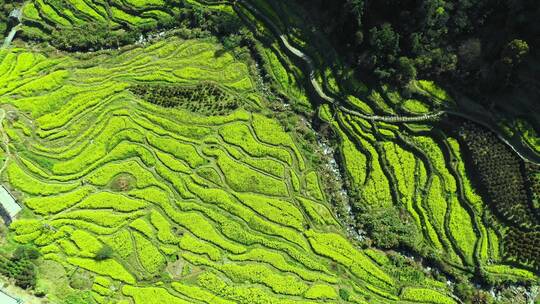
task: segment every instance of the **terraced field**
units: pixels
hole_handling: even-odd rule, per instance
[[[170,21],[176,10],[172,8],[167,7],[164,0],[143,0],[143,1],[131,0],[99,1],[77,0],[38,0],[26,3],[23,11],[25,19],[25,31],[38,37],[48,35],[57,28],[68,28],[85,26],[89,24],[106,24],[112,28],[119,30],[123,28],[138,27],[155,28],[165,22]]]
[[[340,59],[330,51],[323,54],[318,50],[331,50],[331,46],[324,45],[324,39],[318,39],[315,34],[303,25],[302,16],[280,3],[251,2],[237,7],[237,11],[245,14],[245,20],[259,20],[257,33],[266,39],[274,39],[278,55],[300,59],[299,67],[304,67],[304,74],[296,74],[296,84],[306,80],[306,74],[311,78],[312,90],[322,104],[319,110],[319,118],[332,127],[340,143],[339,152],[344,165],[342,171],[350,182],[349,193],[353,198],[351,207],[362,212],[368,208],[376,209],[396,207],[407,211],[423,237],[424,243],[443,263],[461,273],[489,273],[500,279],[506,274],[515,279],[515,259],[524,261],[522,266],[529,269],[537,269],[536,258],[521,257],[513,248],[509,226],[494,224],[493,216],[501,210],[489,208],[493,198],[481,197],[471,180],[471,167],[466,168],[464,156],[466,141],[462,140],[454,125],[461,122],[441,116],[425,115],[447,110],[454,111],[455,103],[447,93],[431,81],[420,80],[411,85],[411,95],[408,99],[385,87],[369,88],[364,84],[334,76],[334,71],[325,67],[330,66]],[[292,68],[281,62],[291,62],[286,59],[277,61],[269,54],[265,59],[271,71],[285,71]],[[273,72],[276,81],[286,90],[295,83],[286,80],[284,73]],[[533,272],[525,270],[517,276],[524,280],[537,279]],[[514,204],[526,204],[533,199],[520,196]],[[526,242],[537,242],[535,236],[521,238]],[[523,212],[536,213],[533,208]],[[528,228],[536,231],[533,224]],[[538,223],[537,218],[530,221]],[[311,45],[304,42],[309,39]]]
[[[351,179],[358,194],[357,208],[367,205],[377,208],[390,208],[394,203],[408,211],[430,247],[438,253],[446,256],[448,262],[457,268],[470,268],[481,263],[498,259],[498,250],[499,244],[496,238],[488,237],[496,235],[492,229],[483,224],[482,217],[486,208],[481,197],[475,193],[465,172],[459,144],[454,138],[437,141],[424,134],[406,133],[395,127],[373,123],[346,115],[338,115],[334,121],[326,110],[321,116],[341,132],[342,139],[341,148],[343,160],[347,165],[347,174]],[[376,132],[372,133],[374,127]]]
[[[94,55],[49,57],[43,54],[15,48],[2,51],[0,101],[8,116],[3,129],[9,138],[10,154],[4,176],[29,211],[11,225],[13,241],[37,246],[48,266],[37,286],[55,297],[65,296],[74,286],[66,277],[82,275],[92,282],[88,300],[100,303],[313,303],[321,302],[372,303],[406,302],[453,303],[444,285],[427,278],[410,282],[394,277],[386,271],[392,267],[374,251],[368,255],[343,235],[343,230],[331,213],[315,172],[305,160],[292,137],[273,119],[257,113],[261,105],[246,66],[208,41],[184,41],[172,38],[151,45]],[[137,86],[187,88],[210,83],[221,91],[236,96],[237,108],[222,116],[207,116],[185,110],[182,103],[175,108],[165,108],[142,100],[132,89]],[[54,284],[47,283],[52,270],[65,274]],[[104,248],[112,248],[112,256],[99,257]],[[414,294],[427,293],[428,297],[416,298]]]
[[[92,53],[67,53],[41,45],[0,49],[0,107],[6,114],[2,124],[2,179],[26,208],[8,233],[8,245],[23,244],[37,247],[42,256],[37,285],[53,301],[93,303],[456,303],[452,288],[442,281],[476,277],[492,282],[538,282],[539,167],[521,160],[493,134],[473,128],[450,116],[457,106],[450,95],[431,81],[421,80],[411,83],[407,97],[384,86],[371,88],[349,76],[328,42],[310,29],[301,13],[285,1],[39,0],[24,3],[21,34],[24,39],[48,42],[69,51],[73,37],[85,30],[108,39],[109,50]],[[391,210],[401,211],[403,221],[419,233],[419,243],[396,246],[439,266],[435,273],[408,269],[389,254],[353,240],[367,235],[359,214],[367,210]],[[216,38],[180,39],[173,32],[121,42],[116,38],[172,28],[179,22],[200,23],[206,10],[239,18],[255,37],[248,49],[257,64],[245,62],[226,51]],[[317,164],[301,132],[288,132],[311,119],[323,136],[311,140],[314,146],[323,142],[326,155],[335,156],[337,163]],[[331,189],[323,166],[344,183],[345,189]],[[523,122],[527,146],[536,147],[537,135]],[[492,180],[489,174],[495,165],[508,169]],[[85,50],[96,50],[93,38],[78,46]],[[497,188],[502,182],[512,189],[499,198]],[[194,14],[182,14],[183,6],[190,6]],[[492,147],[492,156],[485,158],[486,147]],[[348,198],[342,206],[336,196]],[[290,115],[304,116],[290,121]]]

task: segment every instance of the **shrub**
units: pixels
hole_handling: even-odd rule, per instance
[[[238,108],[238,101],[239,97],[235,96],[224,90],[218,85],[211,83],[204,83],[193,86],[163,85],[137,85],[130,88],[130,90],[146,101],[165,107],[178,107],[183,108],[189,111],[206,115],[225,115],[230,113]]]
[[[540,251],[536,250],[540,243],[540,232],[535,228],[538,224],[533,207],[533,200],[528,196],[527,182],[522,170],[523,163],[510,148],[500,141],[494,133],[479,126],[468,123],[462,126],[459,133],[461,139],[465,144],[466,151],[472,161],[472,165],[478,172],[476,181],[486,193],[487,201],[496,214],[501,218],[505,226],[509,228],[504,236],[503,241],[506,257],[537,268],[540,266]]]
[[[368,207],[359,211],[357,217],[359,223],[368,234],[372,241],[375,247],[390,249],[391,248],[397,248],[404,245],[410,248],[417,248],[422,241],[422,236],[416,225],[411,217],[406,211],[398,209],[394,207],[387,208],[377,207]]]
[[[40,257],[41,254],[40,254],[39,250],[33,247],[27,246],[19,246],[15,251],[13,254],[13,258],[16,260],[27,259],[31,260],[35,260]]]
[[[25,289],[30,289],[36,287],[36,270],[37,268],[32,261],[36,254],[32,248],[22,246],[17,248],[13,256],[9,257],[0,254],[0,272],[1,274],[14,279],[16,285]]]
[[[104,23],[96,22],[91,22],[82,27],[62,27],[53,31],[51,37],[51,43],[56,47],[60,49],[72,51],[79,51],[96,50],[102,48],[118,47],[130,43],[134,43],[141,34],[135,29],[128,31],[115,31]]]
[[[114,253],[113,248],[108,245],[103,245],[102,248],[97,251],[94,257],[95,260],[97,261],[101,261],[106,260],[112,258],[112,257]]]

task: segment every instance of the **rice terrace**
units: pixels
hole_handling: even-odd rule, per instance
[[[534,0],[335,0],[0,0],[0,304],[21,303],[79,304],[314,304],[319,303],[540,304],[540,51],[540,3]]]

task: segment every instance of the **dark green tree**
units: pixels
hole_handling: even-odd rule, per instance
[[[350,10],[350,11],[356,18],[357,25],[362,28],[362,17],[364,10],[364,1],[362,0],[347,0],[346,5]]]
[[[395,81],[398,85],[403,86],[409,83],[416,78],[417,74],[416,67],[415,69],[414,61],[409,58],[405,57],[400,57],[397,62],[397,65],[395,77]]]
[[[108,245],[103,245],[101,249],[96,253],[94,259],[98,261],[109,259],[113,256],[114,252],[112,248]]]
[[[357,212],[358,216],[358,221],[362,229],[366,231],[374,246],[387,249],[396,248],[401,246],[405,246],[409,248],[418,249],[420,243],[422,238],[415,223],[407,212],[399,210],[395,208],[369,207],[364,207]]]
[[[386,23],[379,27],[374,27],[370,30],[369,34],[369,43],[373,53],[381,54],[377,57],[382,58],[386,57],[386,63],[393,62],[396,56],[400,51],[399,42],[400,38],[399,34],[395,32],[391,24],[390,23]]]
[[[507,65],[513,68],[521,63],[523,59],[529,52],[529,46],[527,42],[523,40],[519,39],[514,39],[507,44],[502,52],[502,56],[501,60],[503,64]]]

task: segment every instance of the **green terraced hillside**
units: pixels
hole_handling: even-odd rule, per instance
[[[22,8],[22,22],[1,23],[7,36],[9,28],[16,39],[0,49],[1,182],[25,208],[7,229],[0,229],[0,274],[49,303],[69,304],[236,303],[426,303],[436,304],[469,303],[494,296],[504,304],[537,298],[540,261],[540,166],[536,161],[539,140],[533,124],[524,119],[496,123],[464,106],[462,100],[432,80],[412,80],[404,90],[360,78],[316,25],[310,23],[309,14],[296,1],[94,0],[38,0],[13,3]]]
[[[217,46],[209,41],[187,41],[169,39],[147,46],[79,59],[68,56],[52,58],[43,54],[14,48],[3,52],[2,107],[9,117],[3,123],[11,156],[3,173],[12,190],[27,208],[26,215],[11,225],[13,242],[36,245],[46,262],[38,287],[60,299],[69,288],[67,278],[53,284],[46,279],[54,272],[83,274],[94,282],[88,293],[96,303],[165,303],[221,303],[315,303],[322,301],[356,303],[384,303],[411,300],[411,295],[428,288],[437,303],[453,303],[444,285],[426,278],[413,282],[394,277],[387,271],[388,263],[359,249],[343,235],[343,229],[332,215],[316,175],[289,134],[273,119],[257,113],[260,107],[246,66],[226,53],[217,56]],[[226,116],[205,116],[177,108],[163,108],[143,100],[129,90],[136,85],[189,87],[203,81],[235,96],[239,107]],[[112,255],[99,258],[103,248],[112,248]]]
[[[164,0],[139,1],[129,0],[110,1],[60,0],[39,0],[26,3],[23,10],[26,30],[29,34],[38,37],[46,37],[55,31],[87,26],[89,24],[103,24],[112,29],[117,31],[133,27],[141,27],[154,28],[165,22],[170,22],[176,10],[171,7],[166,7]]]
[[[416,228],[417,236],[395,241],[425,256],[434,257],[447,272],[472,274],[479,273],[491,280],[521,279],[535,281],[539,261],[537,256],[539,219],[534,197],[523,195],[524,188],[510,193],[504,207],[495,202],[503,193],[484,193],[484,180],[478,181],[474,172],[481,169],[472,167],[470,144],[476,145],[478,135],[463,136],[466,132],[477,133],[476,128],[462,123],[461,117],[469,115],[460,112],[455,100],[432,81],[421,80],[411,83],[409,97],[405,98],[397,91],[385,86],[371,88],[351,78],[344,79],[337,76],[338,69],[324,68],[339,60],[336,53],[319,51],[332,49],[321,36],[309,30],[302,21],[302,15],[280,3],[266,5],[259,2],[235,6],[244,15],[246,20],[261,19],[257,33],[266,39],[273,39],[277,51],[264,57],[275,80],[286,93],[295,84],[287,79],[287,69],[291,70],[288,77],[300,82],[310,73],[311,83],[307,90],[316,95],[314,99],[322,104],[318,112],[323,127],[330,126],[338,141],[338,159],[343,162],[342,171],[349,184],[348,188],[353,213],[361,214],[383,210],[394,207],[407,213],[406,221]],[[508,184],[517,179],[521,180],[537,171],[523,171],[519,168],[525,163],[537,168],[529,159],[521,160],[506,146],[498,141],[491,132],[486,132],[493,142],[486,143],[499,166],[508,165],[508,170],[518,170],[519,177],[496,177],[498,184]],[[513,231],[520,220],[512,220],[516,207],[531,215],[521,233],[526,231],[527,236],[517,236]],[[530,249],[517,250],[510,244],[523,241],[530,242]],[[295,68],[283,63],[290,60],[305,73],[295,74]],[[369,229],[362,221],[366,219],[359,215],[356,225]],[[521,181],[517,181],[516,188],[529,187]],[[381,246],[396,246],[382,239]],[[514,270],[517,261],[525,270]],[[295,32],[286,30],[295,27]]]

